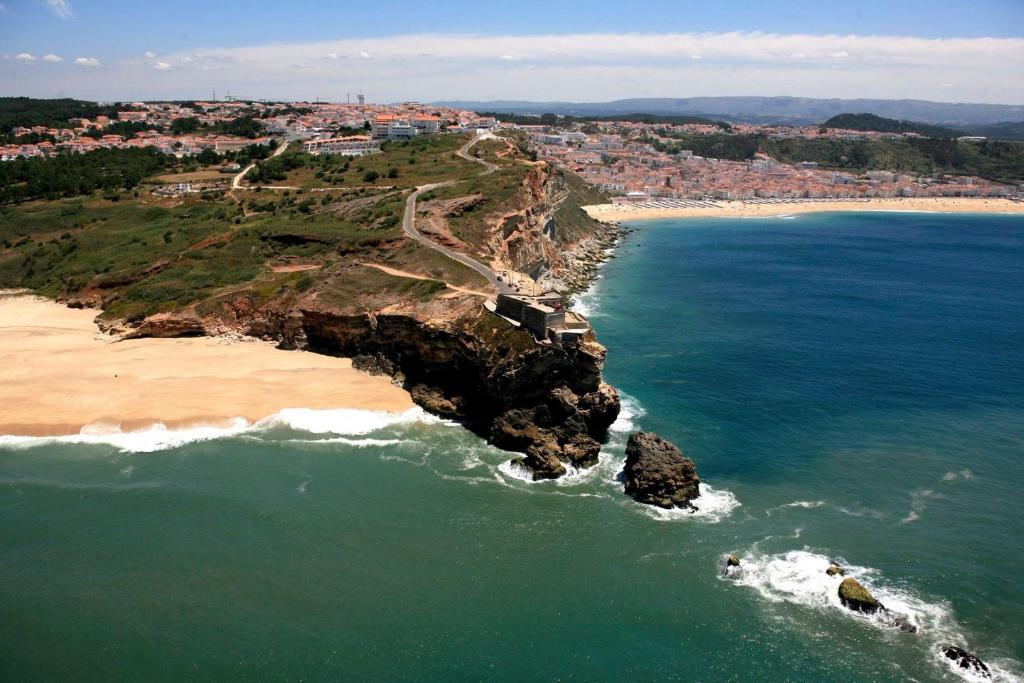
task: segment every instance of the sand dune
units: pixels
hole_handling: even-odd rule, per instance
[[[350,360],[305,352],[276,350],[272,344],[254,341],[234,342],[212,338],[118,340],[98,332],[92,321],[97,311],[70,309],[42,298],[0,293],[0,434],[35,435],[77,434],[85,426],[112,425],[127,431],[162,423],[169,427],[224,424],[239,416],[252,422],[290,407],[322,409],[345,408],[398,412],[414,407],[407,393],[384,378],[353,370]]]

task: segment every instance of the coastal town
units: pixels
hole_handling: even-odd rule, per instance
[[[711,206],[717,201],[763,203],[912,198],[977,198],[1022,199],[1024,185],[967,174],[934,172],[892,164],[888,167],[857,168],[856,160],[841,156],[833,163],[801,158],[779,159],[759,150],[742,159],[728,153],[736,141],[765,140],[780,146],[872,143],[919,142],[927,137],[916,132],[880,132],[816,126],[755,125],[742,123],[638,121],[630,117],[599,122],[536,116],[536,123],[513,116],[516,122],[457,108],[412,102],[387,105],[368,103],[361,93],[354,102],[272,102],[221,100],[189,102],[139,102],[107,103],[116,114],[72,119],[60,126],[13,127],[0,147],[0,162],[81,153],[104,149],[152,148],[180,159],[206,154],[229,155],[252,145],[264,146],[301,141],[302,150],[312,155],[359,156],[378,153],[384,141],[401,141],[428,134],[453,134],[502,129],[520,132],[538,159],[578,174],[587,183],[605,192],[613,204],[669,208]],[[983,145],[985,138],[963,135],[956,143]],[[722,157],[699,152],[701,147],[726,149]],[[238,172],[240,167],[227,158],[223,172]],[[708,141],[722,141],[717,148]]]
[[[10,132],[11,141],[0,145],[0,161],[11,161],[21,158],[48,158],[64,153],[85,153],[101,149],[151,148],[180,158],[199,154],[206,150],[221,154],[239,150],[249,145],[267,145],[271,139],[319,141],[306,151],[329,153],[366,153],[378,148],[381,140],[407,140],[417,135],[443,132],[458,133],[498,126],[493,118],[479,116],[472,112],[411,102],[398,105],[368,105],[361,94],[357,103],[320,103],[312,102],[270,103],[233,101],[100,103],[116,107],[116,115],[71,119],[61,126],[16,126]],[[345,142],[379,141],[375,145],[335,145],[330,142],[339,138],[356,138]],[[245,135],[231,134],[232,128],[244,130]]]
[[[705,124],[669,124],[616,121],[595,126],[574,124],[565,126],[523,125],[519,128],[528,131],[539,158],[572,170],[587,181],[613,196],[613,203],[656,202],[660,200],[687,200],[697,202],[712,200],[792,200],[935,197],[980,197],[1007,198],[1022,195],[1024,187],[967,175],[926,174],[886,169],[857,171],[826,169],[819,161],[807,160],[787,164],[760,152],[748,160],[739,161],[698,155],[689,149],[671,150],[678,137],[723,135],[721,127]],[[888,133],[807,127],[764,126],[733,124],[728,135],[763,136],[771,140],[833,140],[851,142],[923,138],[916,133]],[[967,142],[981,140],[967,135],[960,140]]]

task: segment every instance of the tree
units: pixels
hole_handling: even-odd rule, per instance
[[[363,177],[363,181],[368,183],[372,183],[376,181],[380,176],[378,172],[374,170],[369,170],[364,173]]]
[[[220,162],[220,156],[211,148],[206,148],[196,156],[196,160],[201,164],[206,165],[212,165]]]
[[[200,126],[199,119],[194,117],[185,117],[175,119],[172,121],[170,129],[172,134],[177,135],[192,133],[198,130]]]

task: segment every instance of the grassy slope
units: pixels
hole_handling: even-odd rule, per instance
[[[316,286],[331,303],[355,302],[360,293],[372,293],[362,304],[429,297],[444,287],[440,283],[393,277],[358,264],[362,262],[379,262],[458,284],[481,285],[483,279],[473,271],[414,243],[398,247],[406,192],[383,189],[387,184],[411,185],[477,174],[479,166],[453,156],[461,141],[453,137],[438,137],[391,147],[378,156],[354,161],[343,182],[358,189],[323,193],[244,190],[232,196],[161,198],[140,190],[138,197],[124,192],[115,202],[97,197],[33,202],[0,208],[0,287],[29,287],[50,296],[91,292],[103,296],[107,316],[137,317],[199,303],[202,311],[225,295],[244,292],[261,301],[274,297],[295,296]],[[413,169],[397,178],[364,183],[356,163],[377,169],[393,167]],[[267,264],[291,260],[321,264],[320,271],[275,274]],[[368,205],[352,208],[352,200],[369,199]]]

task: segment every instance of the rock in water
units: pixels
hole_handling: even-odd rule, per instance
[[[864,613],[874,613],[883,607],[874,596],[856,580],[852,578],[845,578],[839,586],[838,593],[841,601],[843,605],[852,610]]]
[[[625,492],[640,502],[668,509],[675,507],[693,507],[691,501],[699,496],[699,479],[694,462],[683,455],[677,447],[653,433],[638,432],[631,435],[626,448],[625,479]]]
[[[736,568],[740,567],[740,561],[736,555],[728,555],[726,563],[726,567],[736,567]]]
[[[826,574],[830,576],[845,575],[845,570],[838,565],[832,563],[826,570]]]
[[[978,675],[988,678],[992,677],[991,676],[989,669],[979,657],[961,648],[954,646],[946,646],[943,650],[946,657],[954,661],[960,668],[967,669]]]

